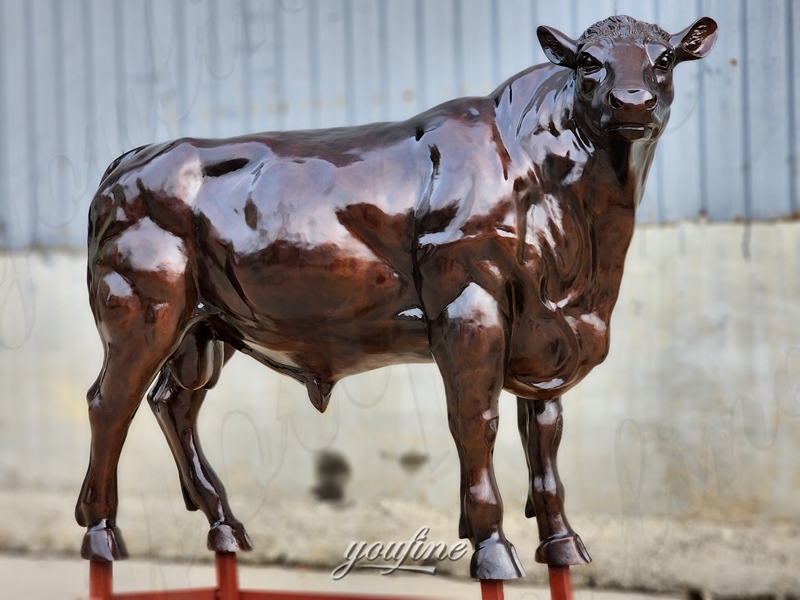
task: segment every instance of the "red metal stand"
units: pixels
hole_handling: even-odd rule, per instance
[[[371,600],[420,600],[407,597],[391,596],[371,596],[348,594],[243,590],[239,589],[237,557],[235,553],[216,553],[215,561],[217,588],[197,588],[189,589],[117,593],[113,592],[113,562],[90,561],[89,600]],[[502,581],[481,581],[482,600],[503,600]]]
[[[503,580],[480,580],[481,590],[481,600],[504,600],[503,585]]]
[[[387,596],[373,596],[300,592],[263,591],[243,590],[239,589],[237,557],[235,553],[216,553],[215,561],[217,588],[199,588],[175,590],[117,593],[113,592],[113,562],[90,561],[89,600],[369,600],[413,600],[407,597]],[[549,578],[552,600],[573,600],[572,586],[568,567],[549,566]],[[481,600],[504,600],[503,580],[480,580]]]
[[[90,568],[89,600],[104,600],[111,598],[112,590],[112,563],[108,562],[90,561]]]
[[[570,575],[569,566],[548,566],[549,576],[549,582],[552,600],[573,600],[572,585]]]
[[[219,600],[240,600],[240,594],[238,578],[237,559],[235,553],[216,553],[216,569],[219,592]]]

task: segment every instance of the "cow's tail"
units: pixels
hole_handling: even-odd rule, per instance
[[[122,165],[126,163],[143,150],[150,146],[144,145],[127,152],[118,157],[109,164],[102,176],[96,193],[92,201],[89,212],[88,239],[90,252],[93,245],[99,243],[99,238],[107,234],[109,225],[113,223],[111,206],[114,202],[112,197],[105,193],[105,183],[112,174]]]

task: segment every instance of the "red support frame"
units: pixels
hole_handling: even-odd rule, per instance
[[[217,587],[211,588],[117,593],[113,593],[113,562],[90,561],[89,600],[369,600],[415,600],[407,597],[391,596],[371,596],[347,594],[241,590],[239,586],[237,557],[235,553],[215,553],[215,564]],[[549,566],[549,578],[552,600],[573,600],[569,567],[559,567]],[[504,600],[503,580],[480,580],[481,600]]]
[[[573,600],[573,594],[569,566],[548,566],[549,576],[549,584],[551,592],[551,600]]]
[[[503,600],[504,598],[503,580],[480,580],[481,590],[481,600]]]

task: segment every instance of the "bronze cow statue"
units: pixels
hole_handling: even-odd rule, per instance
[[[336,382],[346,376],[393,364],[435,361],[444,380],[451,431],[458,451],[461,473],[459,536],[473,542],[472,576],[482,579],[511,579],[525,574],[502,529],[502,504],[493,472],[492,456],[498,424],[498,395],[504,389],[518,396],[518,423],[529,467],[530,487],[525,514],[537,517],[540,540],[535,559],[553,565],[581,564],[591,560],[563,513],[563,490],[555,466],[562,425],[560,397],[607,356],[610,320],[637,211],[657,141],[666,126],[673,97],[672,70],[679,62],[706,57],[715,42],[717,25],[705,17],[676,35],[625,16],[614,16],[589,28],[576,42],[552,28],[538,27],[538,37],[551,64],[537,65],[510,78],[488,97],[457,98],[402,122],[310,131],[263,133],[222,140],[184,139],[138,148],[115,160],[104,175],[90,208],[88,279],[90,303],[105,350],[104,366],[88,394],[92,440],[89,466],[76,508],[77,523],[88,528],[81,553],[87,559],[111,561],[127,554],[116,526],[118,461],[128,427],[147,388],[157,376],[149,401],[175,457],[187,508],[204,512],[210,524],[209,549],[224,552],[248,550],[252,543],[229,507],[223,487],[202,453],[196,430],[196,414],[235,349],[304,384],[315,407],[324,412]]]

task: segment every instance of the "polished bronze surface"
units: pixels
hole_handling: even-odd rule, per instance
[[[345,376],[397,363],[436,361],[444,381],[450,424],[462,468],[459,534],[473,542],[472,575],[482,579],[511,579],[525,573],[502,529],[502,505],[491,463],[498,422],[498,395],[503,388],[518,396],[519,428],[531,474],[527,515],[537,516],[541,542],[536,559],[554,565],[582,564],[590,558],[563,515],[563,491],[555,464],[562,422],[560,397],[607,356],[610,318],[618,293],[625,257],[656,143],[666,125],[673,96],[672,69],[682,61],[705,57],[714,45],[717,24],[705,17],[677,35],[620,15],[594,25],[576,41],[551,28],[539,27],[538,37],[551,64],[537,65],[510,78],[488,97],[454,99],[403,122],[323,130],[256,134],[223,140],[185,139],[138,148],[120,157],[108,168],[90,209],[88,282],[91,307],[105,348],[105,363],[88,396],[92,438],[89,468],[76,508],[77,521],[86,528],[83,557],[110,561],[126,554],[115,521],[117,506],[116,469],[128,426],[150,382],[158,378],[148,399],[175,456],[187,508],[202,510],[210,522],[209,547],[219,553],[250,549],[251,541],[228,505],[223,486],[204,457],[196,431],[196,413],[235,349],[304,384],[315,407],[324,412],[335,384]]]

